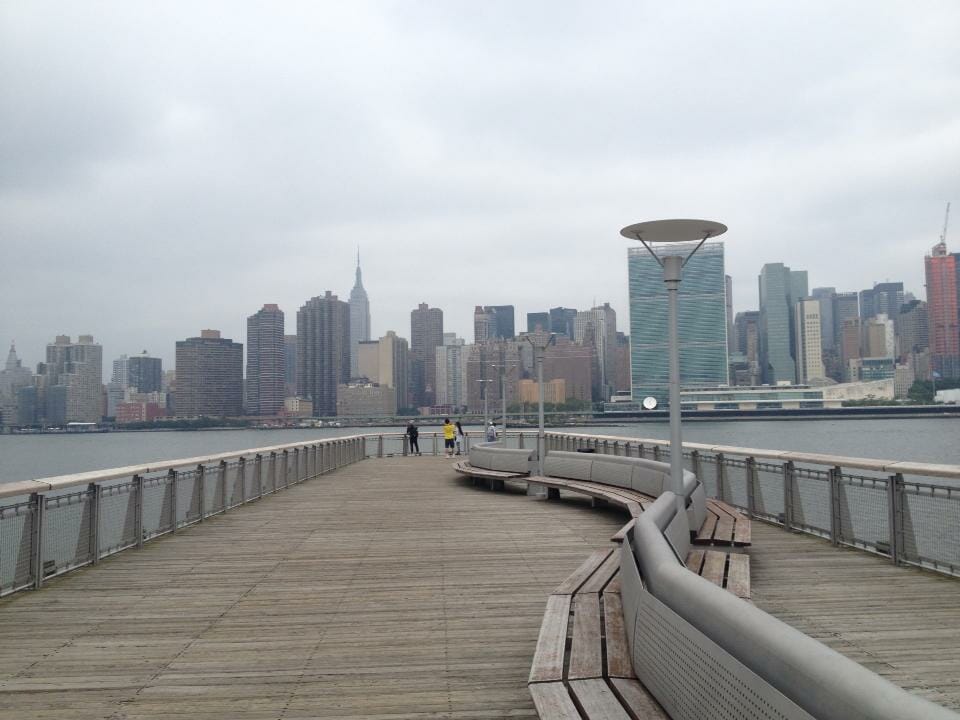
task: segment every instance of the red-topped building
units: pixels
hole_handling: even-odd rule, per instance
[[[960,253],[947,253],[945,242],[941,242],[933,247],[932,254],[925,258],[925,268],[928,311],[929,339],[929,348],[934,369],[943,377],[960,377],[960,294],[958,286],[960,278]]]

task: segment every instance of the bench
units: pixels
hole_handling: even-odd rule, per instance
[[[488,486],[492,489],[503,489],[505,480],[517,480],[525,477],[524,473],[508,472],[476,467],[471,465],[469,461],[459,461],[454,464],[454,470],[459,473],[477,480],[482,480],[487,482]]]
[[[456,462],[453,467],[455,471],[473,478],[486,481],[492,489],[502,489],[504,480],[522,478],[529,475],[532,456],[536,450],[506,448],[500,442],[477,443],[470,447],[469,460]]]
[[[633,671],[624,623],[618,575],[620,562],[619,553],[615,548],[595,552],[549,596],[528,681],[528,687],[540,718],[568,720],[594,719],[629,720],[664,719],[669,718],[637,679]]]

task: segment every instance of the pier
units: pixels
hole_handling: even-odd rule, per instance
[[[472,485],[441,457],[408,457],[368,437],[363,443],[341,441],[338,450],[298,450],[295,463],[285,449],[264,449],[248,461],[220,462],[222,477],[195,471],[190,496],[181,482],[171,507],[184,509],[176,530],[142,543],[150,473],[134,473],[141,528],[131,547],[57,576],[51,565],[40,571],[43,581],[0,600],[0,718],[244,718],[452,718],[537,717],[526,683],[548,594],[595,549],[607,547],[626,517],[617,507],[594,507],[587,499],[564,495],[559,503],[525,495],[525,488],[509,484],[498,493]],[[960,582],[948,574],[892,563],[889,557],[754,521],[751,559],[753,604],[915,694],[952,709],[960,709]],[[220,491],[223,507],[241,495],[230,511],[213,514]],[[188,519],[193,506],[200,506],[203,522]],[[168,502],[170,484],[156,484]],[[12,534],[0,535],[9,550]]]

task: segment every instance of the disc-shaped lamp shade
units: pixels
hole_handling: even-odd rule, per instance
[[[670,219],[666,220],[649,221],[633,224],[623,228],[619,233],[624,237],[649,243],[665,243],[698,241],[719,236],[727,231],[727,226],[714,221],[690,219]]]

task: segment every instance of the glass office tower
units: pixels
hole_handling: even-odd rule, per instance
[[[724,385],[729,383],[725,286],[724,247],[722,241],[704,244],[684,267],[679,294],[680,379],[682,387],[702,387]],[[628,249],[628,275],[629,283],[632,393],[635,401],[652,395],[661,403],[667,403],[669,376],[668,334],[668,303],[662,268],[643,246]],[[678,243],[656,249],[659,255],[689,255],[697,243]]]

